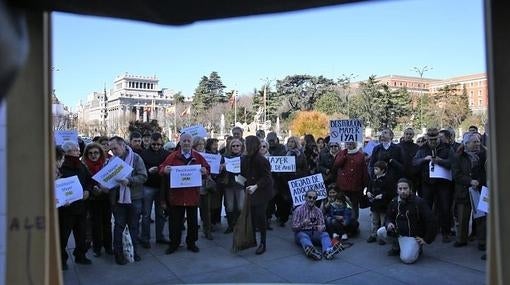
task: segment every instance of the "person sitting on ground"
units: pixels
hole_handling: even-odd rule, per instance
[[[400,254],[401,261],[407,264],[414,263],[422,252],[422,247],[425,243],[430,244],[434,240],[437,233],[437,221],[428,205],[424,200],[413,193],[411,187],[411,182],[405,178],[401,178],[397,184],[397,190],[398,196],[393,199],[388,209],[386,226],[380,228],[377,232],[378,237],[387,239],[391,241],[392,247],[387,255],[394,256]]]
[[[352,206],[349,199],[345,196],[343,192],[340,192],[335,189],[335,184],[329,185],[328,198],[323,200],[321,207],[325,220],[326,229],[334,244],[338,243],[340,236],[342,240],[348,240],[348,234],[352,228],[351,218],[352,216]]]
[[[371,207],[370,208],[372,220],[372,224],[371,233],[367,241],[369,243],[375,242],[377,239],[376,235],[377,231],[384,223],[388,206],[395,195],[395,191],[390,180],[386,176],[387,163],[383,161],[377,161],[374,165],[374,176],[369,185],[367,192],[367,196],[369,199]],[[385,241],[379,238],[379,244],[384,246]]]
[[[322,211],[315,205],[318,195],[315,190],[310,190],[306,192],[305,197],[306,201],[295,210],[292,216],[292,228],[295,233],[295,239],[297,244],[303,248],[305,255],[315,260],[321,260],[323,255],[328,260],[333,259],[336,254],[342,250],[341,244],[339,243],[333,245],[329,236],[325,229],[326,228]],[[315,247],[313,243],[320,243],[322,247],[322,252],[318,251]]]

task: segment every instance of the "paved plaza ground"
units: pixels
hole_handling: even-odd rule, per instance
[[[314,261],[305,257],[301,248],[294,243],[293,235],[289,226],[281,227],[274,225],[274,230],[268,232],[267,252],[262,255],[255,255],[255,248],[246,250],[236,254],[231,252],[232,234],[223,234],[226,222],[214,234],[214,241],[206,240],[201,233],[198,243],[200,253],[191,252],[182,247],[172,255],[165,255],[166,246],[153,243],[151,249],[138,249],[143,261],[120,266],[114,263],[114,257],[106,255],[96,258],[89,250],[88,257],[93,261],[92,265],[76,265],[72,260],[68,261],[69,269],[63,273],[65,284],[124,285],[142,284],[147,285],[206,283],[320,283],[369,285],[370,284],[463,284],[485,284],[486,262],[480,259],[482,252],[478,250],[476,242],[470,242],[467,247],[454,248],[451,243],[442,243],[439,236],[433,244],[424,246],[424,253],[416,263],[411,265],[402,264],[397,257],[386,256],[390,245],[381,246],[376,243],[366,244],[369,225],[369,210],[361,210],[361,232],[360,237],[349,239],[354,245],[337,255],[334,260]],[[71,240],[68,249],[71,257],[73,243]]]

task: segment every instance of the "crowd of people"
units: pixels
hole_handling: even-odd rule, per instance
[[[334,258],[349,238],[360,233],[359,208],[370,208],[372,226],[368,226],[368,243],[391,244],[388,255],[398,255],[404,263],[414,263],[423,252],[423,245],[434,241],[439,232],[443,243],[453,242],[453,247],[462,247],[475,239],[481,252],[486,250],[486,218],[482,216],[474,219],[472,213],[475,209],[470,191],[480,192],[482,186],[487,186],[486,134],[481,135],[473,125],[462,139],[462,143],[456,143],[454,129],[429,128],[424,135],[416,138],[413,128],[407,128],[399,142],[395,143],[393,131],[387,128],[380,131],[376,146],[368,154],[363,145],[354,142],[336,143],[328,137],[315,139],[312,135],[287,138],[284,145],[275,132],[257,131],[256,136],[244,137],[242,128],[234,127],[231,136],[226,137],[224,146],[215,138],[194,137],[186,133],[181,134],[177,143],[164,141],[162,134],[132,132],[127,140],[120,137],[97,137],[87,145],[69,141],[56,148],[56,178],[77,176],[83,188],[83,199],[58,207],[62,267],[66,271],[68,256],[65,249],[72,231],[76,245],[73,253],[75,263],[92,264],[87,255],[89,248],[97,258],[104,253],[113,256],[116,263],[122,265],[129,263],[123,252],[122,234],[127,226],[132,240],[134,261],[141,261],[137,247],[151,248],[151,241],[168,246],[165,254],[173,254],[181,246],[183,229],[187,230],[185,240],[187,251],[200,252],[197,242],[201,230],[204,238],[212,240],[222,224],[222,209],[226,209],[226,223],[222,234],[232,234],[244,207],[250,207],[253,228],[260,234],[255,254],[263,254],[267,248],[267,234],[274,226],[285,227],[289,221],[296,242],[308,257],[315,260]],[[287,181],[321,173],[326,186],[327,197],[321,200],[316,190],[307,190],[303,205],[294,205]],[[109,190],[91,178],[114,157],[118,157],[134,169],[127,177],[116,180],[117,186]],[[202,178],[202,187],[172,188],[168,180],[172,167],[198,164]],[[295,156],[295,172],[272,172],[267,156]],[[220,172],[214,175],[203,153],[221,155]],[[240,158],[240,175],[246,180],[240,182],[239,174],[227,171],[225,160]],[[452,174],[450,178],[431,176],[436,168]],[[151,234],[151,223],[155,223],[155,234]],[[167,222],[168,238],[164,235]],[[154,208],[154,220],[150,219]]]

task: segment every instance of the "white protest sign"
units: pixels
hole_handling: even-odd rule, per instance
[[[327,197],[326,187],[324,183],[322,174],[317,174],[309,176],[289,181],[288,182],[289,187],[291,194],[294,207],[302,204],[306,201],[305,196],[306,192],[310,190],[316,190],[318,197],[318,199],[322,199]]]
[[[63,145],[65,142],[70,141],[77,143],[78,143],[78,132],[75,130],[57,130],[54,132],[55,140],[55,144],[58,145]]]
[[[98,172],[92,177],[96,181],[105,187],[110,189],[118,185],[117,179],[121,179],[125,178],[130,175],[133,170],[133,168],[121,159],[118,157],[114,157]]]
[[[185,165],[183,166],[171,166],[170,173],[170,188],[178,188],[197,187],[201,187],[202,185],[201,165]]]
[[[472,207],[472,215],[474,219],[478,218],[483,217],[487,214],[486,213],[477,209],[477,205],[479,204],[480,198],[480,192],[479,192],[475,189],[472,187],[469,188],[470,199]]]
[[[240,157],[235,157],[233,158],[225,158],[225,163],[226,171],[232,173],[240,173],[241,171],[241,162]]]
[[[267,158],[270,163],[271,167],[271,172],[296,172],[296,167],[295,156],[269,156]]]
[[[482,187],[479,201],[477,205],[477,210],[480,211],[487,213],[489,213],[489,190],[487,187],[483,186]]]
[[[364,127],[362,122],[358,119],[351,119],[347,120],[330,120],[330,142],[335,142],[339,143],[344,142],[363,142],[364,135]]]
[[[445,168],[437,164],[438,163],[434,164],[431,162],[429,162],[429,177],[432,178],[437,178],[446,179],[450,181],[452,181],[452,174],[451,170]]]
[[[56,204],[57,208],[62,206],[68,203],[71,203],[75,201],[83,199],[83,189],[81,183],[76,175],[70,177],[57,179],[55,182],[55,190]]]
[[[220,172],[221,156],[220,154],[216,154],[204,153],[200,153],[208,163],[210,166],[211,174],[219,174]]]
[[[190,134],[192,137],[197,136],[204,138],[208,136],[206,129],[201,125],[194,125],[189,127],[181,129],[181,134],[186,133],[186,134]]]

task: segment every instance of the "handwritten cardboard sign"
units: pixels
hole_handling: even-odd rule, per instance
[[[83,188],[77,176],[76,175],[70,177],[57,179],[55,182],[55,190],[56,204],[57,208],[69,203],[75,202],[75,201],[83,199]]]
[[[305,196],[306,192],[310,190],[316,190],[318,197],[318,199],[322,199],[327,197],[327,192],[326,187],[324,183],[322,174],[317,174],[309,176],[293,180],[287,182],[290,190],[294,207],[302,204],[306,201]]]
[[[364,137],[363,135],[364,127],[362,122],[358,119],[351,119],[347,120],[330,120],[330,142],[335,142],[339,143],[344,142],[363,142]]]
[[[296,165],[295,156],[269,156],[267,158],[270,163],[271,167],[271,172],[296,172]]]

